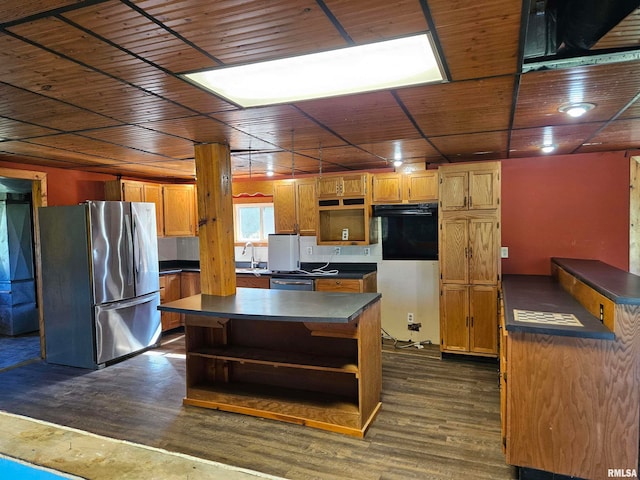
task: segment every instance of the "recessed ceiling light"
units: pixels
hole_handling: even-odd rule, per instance
[[[403,163],[401,159],[396,159],[395,161],[394,159],[393,165],[394,167],[398,167],[402,165]]]
[[[266,169],[266,175],[269,176],[273,176],[274,174],[273,170],[268,169],[267,171]]]
[[[554,151],[556,147],[555,145],[545,145],[541,147],[541,151],[544,153],[550,153]]]
[[[259,106],[349,94],[437,82],[444,79],[429,34],[418,35],[312,54],[232,67],[224,67],[182,75],[188,80],[243,107]]]
[[[587,112],[595,108],[595,104],[586,102],[581,102],[579,103],[571,103],[563,105],[558,109],[560,112],[565,113],[572,117],[579,117],[583,115]]]

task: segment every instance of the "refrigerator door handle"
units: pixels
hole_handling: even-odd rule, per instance
[[[126,251],[125,254],[126,269],[127,275],[127,284],[132,285],[134,281],[133,275],[134,261],[132,244],[133,246],[133,238],[131,230],[131,221],[129,215],[125,214],[123,219],[125,228],[125,233],[128,240],[125,244]]]
[[[137,224],[135,216],[133,216],[133,232],[132,236],[133,244],[134,259],[133,257],[136,278],[139,278],[140,271],[141,255],[136,255],[137,252],[139,252],[140,246],[139,238],[138,237]]]

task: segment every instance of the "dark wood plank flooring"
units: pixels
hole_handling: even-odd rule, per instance
[[[485,479],[496,480],[517,478],[515,469],[506,465],[500,446],[499,396],[496,363],[453,359],[440,360],[435,350],[394,350],[385,346],[383,357],[383,408],[363,440],[291,424],[236,414],[182,406],[184,391],[184,344],[182,335],[165,336],[166,343],[161,347],[97,371],[78,369],[37,362],[0,372],[0,409],[7,411],[120,439],[131,441],[293,479],[386,479]]]

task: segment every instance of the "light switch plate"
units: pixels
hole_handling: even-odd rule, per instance
[[[509,258],[509,254],[508,247],[501,247],[501,258]]]

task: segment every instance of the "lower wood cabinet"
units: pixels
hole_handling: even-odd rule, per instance
[[[201,289],[200,272],[181,272],[181,293],[180,298],[184,298],[201,293]],[[181,317],[181,321],[184,325],[185,319],[185,315],[180,313]]]
[[[181,288],[180,273],[176,274],[163,274],[159,276],[160,290],[160,302],[165,303],[180,299],[181,297]],[[182,321],[181,314],[172,312],[162,312],[161,316],[162,332],[182,326]]]
[[[377,272],[372,272],[374,273],[365,274],[362,279],[327,278],[320,278],[315,280],[315,291],[321,291],[352,292],[355,293],[372,293],[377,291]]]
[[[181,272],[181,298],[187,297],[201,293],[200,278],[200,272]]]
[[[236,275],[236,287],[247,288],[257,288],[270,289],[270,276],[257,276],[250,274],[248,275]]]
[[[497,344],[498,340],[497,329],[498,324],[497,287],[489,285],[473,285],[443,284],[441,288],[441,351],[453,353],[468,353],[478,355],[496,356],[497,352]]]

